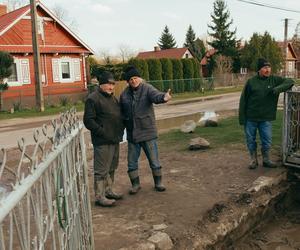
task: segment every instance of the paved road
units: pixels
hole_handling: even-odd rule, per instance
[[[207,111],[213,111],[230,110],[237,109],[239,101],[240,94],[239,92],[233,93],[222,95],[203,98],[202,99],[192,100],[187,103],[186,101],[179,101],[168,104],[158,105],[155,108],[156,117],[158,120],[162,119],[190,114]],[[58,116],[47,116],[49,117],[23,118],[19,118],[0,121],[0,148],[9,148],[17,146],[17,141],[23,136],[29,144],[33,142],[32,136],[34,128],[40,127],[44,124],[49,122]],[[82,112],[78,114],[82,117]]]
[[[161,119],[179,116],[207,111],[213,111],[230,110],[237,109],[239,104],[239,100],[240,94],[238,91],[237,93],[233,93],[217,96],[213,96],[206,99],[203,99],[199,101],[187,103],[172,105],[158,105],[155,110],[156,116],[157,119]]]

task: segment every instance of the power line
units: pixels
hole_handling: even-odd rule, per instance
[[[265,4],[254,1],[242,0],[236,0],[238,1],[246,3],[255,5],[264,7],[271,8],[279,10],[288,11],[286,12],[291,12],[300,13],[300,11],[298,10],[294,10],[281,7]]]

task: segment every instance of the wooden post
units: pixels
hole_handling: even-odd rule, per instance
[[[41,79],[41,62],[40,57],[38,40],[37,23],[36,1],[37,0],[30,0],[31,19],[32,29],[32,40],[33,46],[34,62],[35,82],[36,108],[41,112],[45,111],[44,110],[44,100],[42,84]]]

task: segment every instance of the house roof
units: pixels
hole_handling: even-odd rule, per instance
[[[208,50],[207,50],[205,54],[200,63],[202,65],[207,65],[208,61],[208,57],[209,58],[214,55],[217,51],[217,50],[213,48]]]
[[[68,46],[60,46],[58,45],[50,47],[48,46],[40,45],[39,47],[40,53],[62,53],[62,51],[67,54],[70,53],[85,53],[88,51],[84,48],[79,46],[72,46],[74,47]],[[5,45],[0,45],[1,49],[5,49],[3,50],[8,51],[11,53],[33,53],[33,48],[31,45],[19,46],[15,45],[11,45],[3,46]]]
[[[1,16],[0,17],[0,36],[1,36],[11,28],[25,16],[29,14],[30,12],[30,4],[10,12]],[[60,20],[46,7],[40,2],[38,0],[36,5],[38,8],[38,6],[44,11],[54,20],[66,31],[86,49],[81,48],[82,52],[93,54],[94,54],[93,50],[86,44],[74,33]],[[18,48],[18,45],[14,45],[13,47],[18,50],[24,50],[25,46],[22,45],[22,48]],[[72,49],[74,53],[75,52],[73,47]],[[67,49],[70,50],[70,48]]]
[[[298,57],[291,42],[287,42],[287,45],[292,55],[295,59],[295,61]],[[284,53],[284,49],[285,43],[280,41],[278,42],[277,43],[280,48],[281,48],[282,53]]]
[[[187,50],[188,51],[191,53],[188,48],[184,47],[185,48],[176,48],[161,50],[156,51],[152,51],[140,52],[137,56],[137,58],[141,59],[158,58],[156,59],[165,58],[172,58],[179,59],[183,57]]]
[[[28,4],[27,6],[25,6],[16,10],[10,12],[1,16],[0,17],[0,36],[3,34],[17,22],[18,22],[21,16],[22,18],[24,14],[28,12],[30,9]]]

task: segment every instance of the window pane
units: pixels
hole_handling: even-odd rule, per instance
[[[68,62],[63,62],[61,63],[62,73],[62,79],[70,79],[70,63]]]
[[[16,63],[13,63],[11,67],[12,71],[12,73],[8,78],[8,82],[17,82],[18,80],[17,76],[17,72]]]

